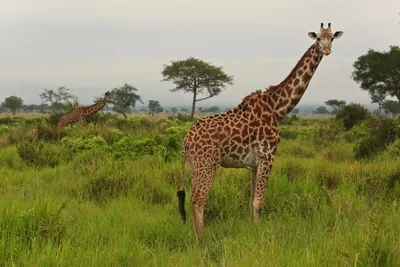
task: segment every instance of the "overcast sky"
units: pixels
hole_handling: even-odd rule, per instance
[[[160,81],[163,64],[193,56],[222,67],[227,73],[234,76],[234,85],[229,87],[220,95],[200,104],[204,106],[215,104],[239,104],[242,98],[251,92],[280,82],[291,70],[306,50],[314,42],[306,34],[310,31],[318,31],[321,22],[331,22],[333,31],[341,30],[345,34],[333,44],[331,55],[323,59],[300,104],[318,104],[329,99],[335,98],[362,103],[370,103],[368,94],[360,90],[357,84],[350,78],[353,62],[370,48],[378,50],[388,50],[390,45],[400,45],[400,0],[328,0],[274,0],[204,0],[200,1],[178,0],[112,0],[0,0],[0,103],[6,96],[15,95],[22,97],[25,103],[40,103],[39,95],[43,90],[65,86],[84,104],[92,103],[94,98],[113,88],[126,82],[137,87],[145,102],[153,98],[166,105],[190,103],[191,96],[180,92],[172,93],[168,91],[173,85]]]

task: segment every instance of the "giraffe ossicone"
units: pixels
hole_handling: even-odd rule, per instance
[[[189,130],[182,143],[181,162],[181,184],[177,194],[179,201],[179,209],[184,223],[186,219],[186,213],[184,205],[185,195],[185,181],[184,172],[186,159],[188,160],[192,184],[192,190],[191,199],[196,233],[200,240],[204,239],[204,210],[209,190],[218,167],[233,168],[248,168],[252,174],[250,205],[250,213],[254,222],[259,222],[265,191],[280,139],[277,128],[279,123],[299,102],[306,90],[323,56],[331,54],[332,41],[341,37],[344,32],[338,31],[332,34],[330,22],[326,29],[322,23],[318,33],[308,32],[309,37],[316,41],[307,50],[286,78],[279,85],[270,86],[265,91],[258,90],[246,96],[240,104],[231,110],[217,115],[213,115],[199,120]]]

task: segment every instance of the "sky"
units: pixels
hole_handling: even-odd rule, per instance
[[[226,73],[234,76],[234,84],[226,88],[220,95],[200,103],[201,107],[216,104],[237,105],[248,93],[280,82],[286,77],[302,55],[313,42],[306,34],[311,31],[318,32],[321,22],[331,22],[333,31],[343,31],[344,35],[333,43],[331,55],[323,59],[300,104],[321,104],[326,100],[335,98],[358,103],[370,103],[370,97],[351,79],[352,63],[369,49],[388,50],[390,45],[400,45],[400,1],[396,0],[329,0],[281,0],[277,1],[259,0],[204,0],[200,1],[180,0],[148,0],[144,1],[100,0],[0,0],[0,101],[11,95],[19,96],[28,104],[41,102],[39,95],[44,89],[55,89],[61,86],[69,88],[71,93],[77,96],[81,104],[92,104],[94,98],[126,82],[136,87],[146,105],[149,99],[159,100],[162,105],[177,105],[190,104],[192,95],[181,92],[169,92],[173,85],[162,81],[161,71],[164,65],[177,60],[182,60],[192,56],[223,68]]]

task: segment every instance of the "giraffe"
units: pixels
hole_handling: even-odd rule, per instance
[[[264,194],[267,184],[268,178],[280,140],[277,128],[279,123],[299,102],[306,90],[316,70],[324,55],[328,56],[331,52],[332,41],[342,36],[342,31],[331,32],[331,22],[326,29],[322,22],[319,33],[309,32],[309,37],[315,41],[306,51],[287,77],[277,85],[270,86],[264,91],[258,90],[245,97],[239,105],[228,111],[220,114],[214,115],[198,120],[190,129],[182,141],[181,164],[181,184],[177,193],[179,204],[179,210],[184,223],[186,219],[186,213],[184,205],[185,199],[185,181],[184,172],[187,158],[189,166],[192,185],[192,191],[191,198],[196,236],[200,241],[204,240],[204,210],[209,190],[218,167],[231,168],[246,168],[251,171],[252,181],[251,180],[250,215],[254,223],[259,223]]]
[[[106,104],[106,102],[110,100],[111,96],[110,97],[110,92],[106,92],[104,98],[99,101],[99,102],[89,106],[80,106],[76,108],[71,112],[60,117],[59,121],[58,122],[58,140],[60,140],[61,135],[63,128],[67,126],[68,125],[73,124],[77,122],[80,124],[83,124],[86,118],[102,109]]]

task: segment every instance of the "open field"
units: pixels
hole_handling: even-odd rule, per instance
[[[55,129],[39,116],[0,120],[0,189],[1,193],[0,212],[0,265],[11,266],[267,266],[400,266],[400,260],[400,144],[398,140],[370,158],[356,160],[355,148],[368,132],[365,124],[348,131],[343,130],[333,118],[301,118],[280,125],[282,139],[266,192],[260,225],[254,225],[250,219],[248,205],[250,194],[250,172],[242,169],[219,169],[206,205],[206,241],[201,247],[197,245],[191,218],[183,226],[178,212],[176,193],[180,177],[180,142],[192,123],[170,118],[133,117],[126,121],[112,116],[100,115],[96,123],[65,129],[65,136],[60,143],[53,140],[56,136]],[[185,207],[191,211],[189,186]]]

